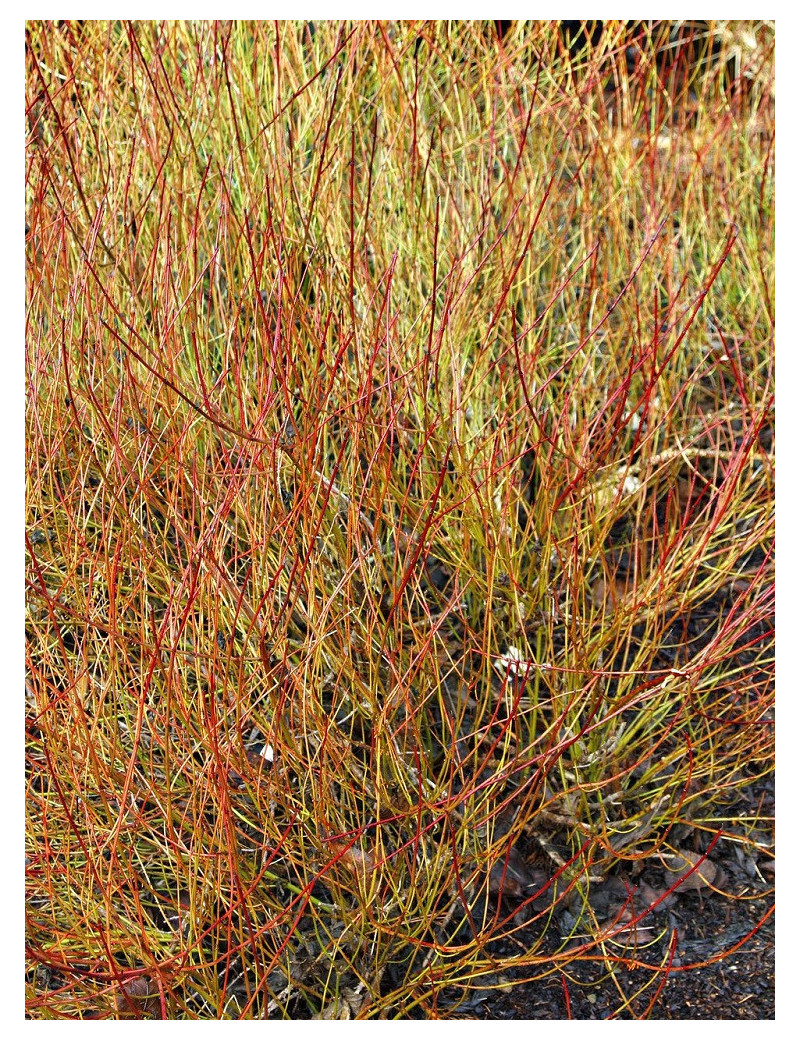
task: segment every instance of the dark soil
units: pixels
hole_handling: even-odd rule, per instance
[[[726,894],[707,890],[677,894],[669,909],[658,908],[640,922],[654,927],[644,940],[660,935],[659,941],[631,953],[631,957],[655,967],[669,963],[670,946],[675,943],[670,970],[605,964],[601,961],[571,962],[566,971],[516,986],[508,992],[487,989],[476,993],[465,1010],[464,1018],[495,1019],[638,1019],[773,1019],[775,1015],[775,936],[772,879],[764,861],[757,863],[736,853],[737,845],[718,843],[712,852],[716,865],[724,871]],[[525,933],[517,933],[521,943],[525,944]],[[611,878],[603,887],[614,884]]]

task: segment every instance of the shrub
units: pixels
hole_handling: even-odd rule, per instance
[[[636,931],[652,906],[691,885],[713,886],[714,849],[730,842],[769,857],[772,825],[766,811],[737,817],[737,796],[771,771],[773,759],[774,27],[764,23],[717,23],[673,39],[660,27],[607,23],[592,44],[549,23],[370,23],[83,23],[28,23],[26,43],[27,679],[27,1005],[31,1017],[442,1017],[465,1013],[472,990],[555,976],[588,959],[647,969],[641,994],[620,998],[619,1013],[647,1014],[670,967],[670,935]],[[646,905],[627,899],[604,921],[592,897],[612,877],[633,881],[656,861],[673,872]]]

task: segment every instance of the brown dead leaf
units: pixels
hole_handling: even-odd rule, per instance
[[[341,997],[336,997],[322,1008],[322,1009],[314,1018],[318,1020],[349,1020],[351,1017],[349,1004]]]
[[[375,860],[371,853],[362,850],[354,845],[350,846],[346,843],[341,841],[331,841],[329,847],[334,854],[339,856],[338,862],[352,872],[362,876],[375,870]]]
[[[606,933],[619,941],[629,942],[635,945],[648,940],[651,936],[653,929],[651,925],[644,924],[642,920],[637,920],[637,912],[628,906],[621,910],[616,918],[606,927]],[[628,927],[619,927],[626,924]]]
[[[363,1005],[367,994],[362,989],[363,983],[354,989],[346,986],[343,989],[344,996],[354,1017],[357,1016]]]
[[[161,1003],[156,982],[147,976],[143,975],[124,982],[120,987],[116,997],[117,1010],[123,1015],[144,1017],[161,1018]]]
[[[717,876],[718,871],[715,863],[693,852],[680,850],[677,854],[663,857],[665,865],[665,877],[669,887],[689,869],[696,866],[695,870],[675,887],[674,891],[679,893],[691,891],[698,891],[713,884]]]
[[[542,887],[545,882],[545,875],[539,871],[532,871],[519,851],[512,847],[509,851],[507,858],[503,855],[492,867],[489,874],[489,893],[492,897],[509,901],[513,903],[522,901]]]
[[[627,595],[627,587],[624,581],[616,578],[606,579],[605,575],[600,575],[592,585],[591,595],[593,604],[606,612],[611,612],[617,609]]]

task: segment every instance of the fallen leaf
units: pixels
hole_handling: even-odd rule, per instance
[[[701,855],[687,851],[680,851],[677,855],[664,856],[666,882],[670,885],[692,867],[697,867],[688,877],[675,886],[674,891],[678,893],[692,891],[698,891],[712,884],[717,876],[717,866],[709,859],[704,859]]]
[[[156,982],[147,976],[143,975],[124,982],[120,987],[116,997],[117,1010],[122,1014],[161,1018],[161,1003]]]
[[[492,866],[489,875],[489,895],[495,898],[516,902],[521,902],[544,885],[545,877],[540,871],[534,872],[530,869],[522,856],[515,848],[511,848],[506,859],[505,854]]]
[[[323,1008],[314,1018],[318,1020],[349,1020],[351,1016],[348,1003],[340,997],[336,997],[326,1005]]]
[[[362,875],[373,872],[375,868],[375,862],[373,856],[354,845],[349,847],[346,843],[339,841],[332,841],[329,846],[334,854],[339,854],[338,862],[354,873]]]

